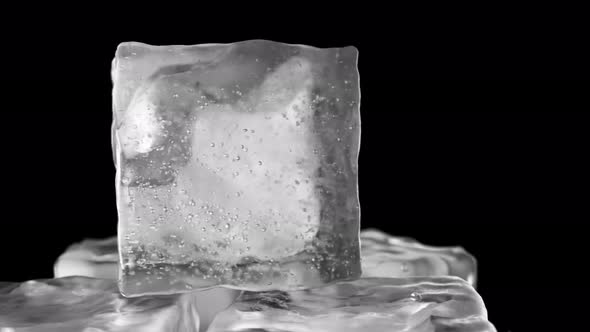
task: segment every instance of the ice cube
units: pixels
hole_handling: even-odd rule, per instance
[[[57,278],[73,276],[83,276],[116,280],[118,276],[118,258],[117,237],[106,238],[101,240],[89,239],[85,240],[78,244],[71,245],[58,259],[54,266],[54,277]],[[239,290],[217,287],[206,290],[192,292],[193,304],[197,311],[200,319],[200,330],[205,331],[216,314],[230,306],[240,293]]]
[[[443,276],[448,275],[460,277],[475,286],[476,280],[477,266],[475,258],[461,247],[438,247],[423,245],[411,238],[395,237],[374,229],[367,229],[360,232],[363,277],[398,277],[421,276]]]
[[[359,258],[359,207],[357,189],[357,166],[360,132],[357,50],[353,47],[323,49],[258,40],[228,44],[213,44],[190,46],[153,46],[137,43],[119,44],[113,64],[114,100],[113,146],[117,168],[117,198],[121,263],[120,289],[127,296],[183,292],[220,285],[251,290],[296,289],[322,285],[336,280],[356,278],[361,274]]]
[[[118,290],[116,281],[81,277],[69,277],[56,279],[34,280],[21,283],[8,283],[0,284],[0,331],[29,332],[61,332],[130,331],[147,332],[174,331],[183,332],[198,331],[199,318],[194,305],[194,298],[193,294],[154,296],[130,299],[123,298]]]
[[[460,332],[490,332],[497,331],[487,319],[487,311],[481,298],[468,283],[457,277],[416,277],[414,278],[363,278],[355,281],[341,282],[315,289],[286,292],[281,291],[255,292],[244,292],[232,306],[216,316],[208,331],[213,332],[229,331],[336,332],[381,332],[399,331],[414,332]]]

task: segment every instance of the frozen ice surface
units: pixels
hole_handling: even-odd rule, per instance
[[[82,276],[115,280],[118,278],[118,258],[117,237],[113,237],[101,240],[85,240],[80,243],[72,245],[60,256],[54,266],[54,277]],[[200,321],[200,330],[205,331],[216,314],[231,305],[235,299],[240,294],[239,290],[216,287],[206,290],[191,292],[192,302],[198,313]]]
[[[118,273],[118,261],[117,238],[112,237],[105,239],[87,239],[79,243],[71,245],[58,259],[54,265],[54,277],[57,278],[69,276],[85,276],[97,278],[117,279]]]
[[[476,259],[461,247],[438,247],[423,245],[413,239],[392,236],[375,229],[367,229],[360,232],[363,277],[399,277],[422,276],[443,276],[448,275],[460,277],[475,286],[477,271]]]
[[[357,165],[360,135],[359,84],[356,49],[352,47],[322,49],[260,40],[231,43],[188,46],[153,46],[132,42],[119,45],[113,64],[113,147],[117,169],[116,179],[121,267],[120,289],[127,296],[183,292],[219,285],[251,290],[298,289],[321,285],[337,280],[358,278],[361,273],[359,257],[359,207],[357,189]]]
[[[192,294],[156,296],[128,299],[122,297],[118,290],[116,281],[81,277],[70,277],[57,279],[35,280],[19,283],[0,283],[0,331],[23,332],[123,332],[133,331],[144,332],[178,331],[185,332],[198,331],[199,318],[194,306]]]
[[[418,277],[414,278],[364,278],[354,281],[342,282],[316,289],[285,292],[278,291],[258,292],[244,292],[232,306],[217,316],[209,328],[208,332],[243,331],[320,332],[390,332],[394,331],[415,332],[489,332],[496,331],[492,324],[488,322],[486,309],[481,298],[468,282],[456,277]]]

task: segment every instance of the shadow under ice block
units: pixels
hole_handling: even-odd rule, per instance
[[[152,46],[134,42],[119,44],[113,64],[113,147],[117,169],[116,183],[121,263],[120,290],[126,296],[183,292],[221,285],[249,290],[298,289],[320,286],[338,280],[354,279],[361,275],[359,256],[359,207],[357,187],[357,163],[360,140],[359,87],[356,49],[352,47],[322,49],[260,40],[227,44],[211,44],[191,46]]]
[[[367,229],[360,232],[363,277],[400,277],[423,276],[457,276],[467,281],[475,287],[477,272],[477,263],[475,258],[461,247],[439,247],[424,245],[411,238],[395,237],[375,229]]]
[[[82,277],[70,277],[57,279],[33,280],[21,283],[0,283],[0,331],[13,332],[160,332],[198,332],[199,318],[195,307],[193,294],[183,294],[145,297],[128,299],[121,296],[115,280],[97,279]]]

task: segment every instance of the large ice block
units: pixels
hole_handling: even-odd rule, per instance
[[[69,277],[56,279],[34,280],[21,283],[0,283],[0,331],[23,332],[123,332],[133,331],[144,332],[176,331],[181,332],[198,332],[199,318],[195,308],[192,294],[153,296],[130,299],[123,298],[118,290],[116,281],[81,277]]]
[[[121,269],[120,289],[127,297],[146,294],[184,292],[218,285],[253,290],[305,288],[360,276],[359,247],[359,208],[357,188],[357,165],[360,135],[359,90],[356,49],[352,47],[322,49],[260,40],[190,46],[153,46],[132,42],[119,45],[112,67],[114,116],[113,127],[113,146],[117,171],[116,179]]]
[[[117,280],[119,267],[118,258],[117,237],[112,237],[105,239],[88,239],[76,244],[69,246],[66,251],[59,257],[54,266],[54,277],[59,278],[73,276],[82,276]],[[196,291],[191,294],[194,306],[198,312],[201,331],[206,331],[208,326],[216,314],[230,306],[240,293],[239,290],[215,287],[207,290]]]
[[[487,319],[487,311],[481,298],[468,283],[457,277],[417,277],[415,278],[365,278],[348,282],[342,282],[316,289],[287,292],[276,291],[262,292],[244,292],[232,306],[217,316],[209,328],[209,332],[234,331],[329,332],[389,332],[393,331],[416,332],[489,332],[497,331]]]
[[[461,247],[437,247],[424,245],[411,238],[395,237],[375,229],[367,229],[360,232],[361,243],[361,252],[363,277],[399,277],[422,276],[443,276],[448,275],[460,277],[475,287],[477,272],[476,259]]]

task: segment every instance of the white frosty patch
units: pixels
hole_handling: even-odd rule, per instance
[[[149,100],[150,90],[145,91],[140,90],[132,100],[127,111],[123,113],[123,117],[118,132],[118,138],[124,154],[127,158],[132,158],[138,154],[149,152],[154,146],[160,134],[160,126],[158,123],[156,115],[156,106]]]

